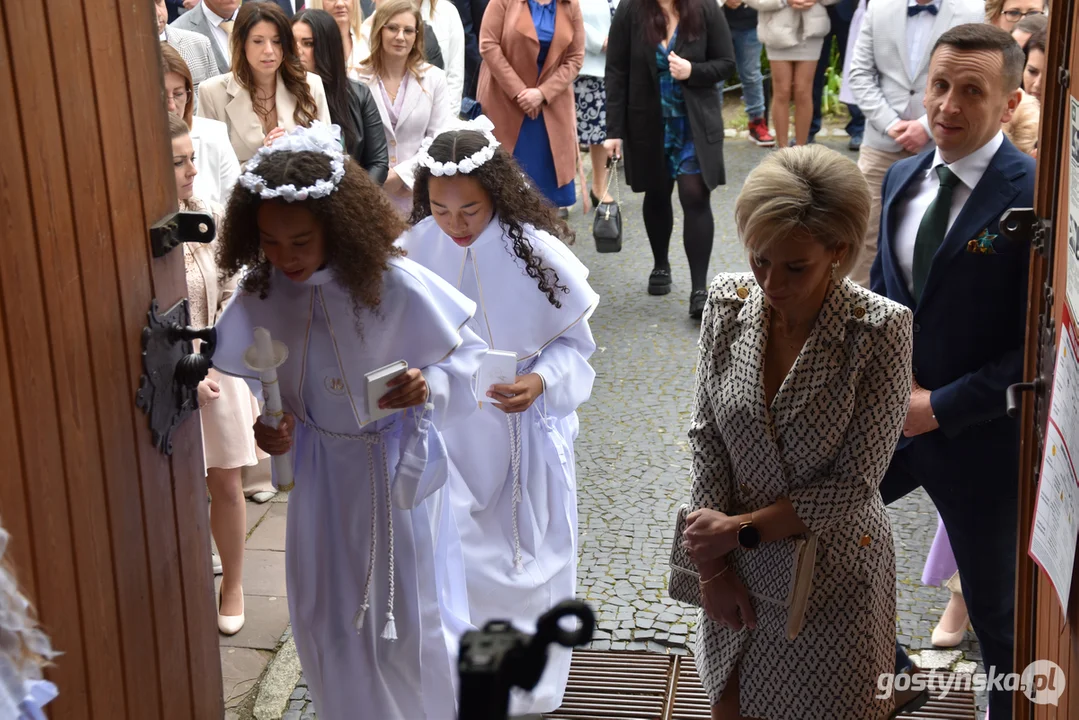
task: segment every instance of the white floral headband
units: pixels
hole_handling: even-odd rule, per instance
[[[309,199],[326,197],[336,190],[345,173],[344,164],[345,157],[341,151],[341,128],[336,125],[328,125],[315,120],[309,128],[298,127],[279,138],[268,147],[261,147],[245,166],[245,171],[237,181],[248,190],[264,199],[280,198],[287,202],[304,201]],[[319,152],[330,158],[331,174],[329,178],[320,179],[310,186],[297,188],[292,183],[270,188],[264,178],[255,173],[255,169],[266,156],[279,152],[299,152],[303,151]]]
[[[426,138],[421,145],[417,160],[418,165],[429,169],[433,176],[452,176],[458,173],[469,174],[493,158],[496,149],[500,144],[493,134],[494,125],[487,117],[482,115],[470,121],[457,122],[455,127],[451,127],[446,131],[470,130],[482,133],[489,143],[472,155],[455,162],[438,162],[429,153],[429,149],[437,137]]]

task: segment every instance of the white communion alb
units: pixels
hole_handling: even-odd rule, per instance
[[[212,361],[220,371],[247,378],[256,393],[260,383],[243,364],[243,352],[252,344],[254,327],[262,327],[289,348],[288,360],[277,370],[284,409],[297,418],[292,453],[295,483],[288,502],[286,561],[289,610],[298,653],[319,717],[328,720],[455,720],[456,635],[469,624],[461,561],[450,556],[458,546],[448,502],[443,498],[448,472],[446,449],[437,427],[458,422],[477,409],[471,383],[486,347],[466,326],[476,306],[435,275],[407,259],[393,257],[383,275],[380,306],[356,312],[349,293],[327,268],[299,284],[274,270],[267,298],[240,289],[217,321],[218,345]],[[429,404],[371,422],[364,387],[365,374],[401,360],[423,370],[430,392]]]
[[[453,284],[481,308],[468,325],[495,350],[517,353],[517,375],[539,373],[546,389],[525,413],[505,414],[486,399],[487,388],[476,388],[482,409],[462,421],[441,426],[451,461],[450,496],[463,545],[471,622],[478,627],[493,619],[509,620],[522,631],[535,632],[535,620],[554,605],[575,596],[578,542],[574,442],[578,433],[577,408],[590,397],[595,374],[588,361],[596,346],[587,323],[600,299],[587,283],[588,270],[559,239],[526,225],[523,236],[546,267],[553,269],[568,292],[555,291],[561,308],[553,306],[515,254],[512,241],[496,216],[468,249],[461,248],[442,232],[432,217],[421,221],[399,241],[411,257]],[[561,704],[568,677],[571,651],[552,647],[544,676],[532,694],[514,694],[510,712],[514,715],[551,712]]]

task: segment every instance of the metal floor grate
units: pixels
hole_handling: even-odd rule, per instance
[[[574,651],[569,681],[562,708],[544,717],[550,720],[707,720],[711,717],[709,701],[700,683],[692,656],[675,656],[649,653],[609,651]],[[916,713],[899,717],[908,720],[972,720],[976,718],[974,694],[970,691],[952,690],[944,699],[934,696],[928,704]]]

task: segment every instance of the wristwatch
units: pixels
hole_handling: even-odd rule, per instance
[[[761,541],[760,531],[753,524],[751,519],[740,524],[737,536],[739,544],[743,549],[752,550],[757,548]]]

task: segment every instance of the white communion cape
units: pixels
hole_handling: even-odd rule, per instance
[[[476,305],[421,266],[403,258],[392,259],[384,275],[380,307],[356,312],[347,289],[325,268],[300,285],[274,270],[266,299],[241,289],[217,322],[218,344],[212,361],[219,371],[247,378],[257,393],[262,386],[242,362],[256,327],[263,327],[289,348],[288,360],[277,370],[283,407],[297,418],[292,454],[295,486],[289,497],[286,538],[286,569],[290,617],[298,653],[319,717],[328,720],[455,720],[456,634],[469,623],[461,562],[451,562],[457,541],[444,488],[448,474],[448,460],[438,425],[459,421],[476,409],[471,383],[486,347],[466,326]],[[431,393],[428,405],[371,422],[364,393],[364,374],[402,359],[423,371]]]
[[[507,415],[486,401],[473,416],[441,426],[451,460],[450,496],[463,544],[471,621],[479,628],[491,620],[510,620],[520,631],[534,632],[537,618],[559,602],[575,597],[578,547],[574,442],[578,432],[577,407],[590,397],[595,374],[588,361],[596,347],[587,323],[600,298],[587,284],[588,270],[559,239],[526,225],[524,236],[544,265],[555,270],[569,293],[557,292],[560,309],[551,304],[513,250],[512,241],[496,216],[469,248],[460,248],[440,230],[432,217],[420,222],[399,241],[411,258],[436,272],[481,306],[479,314],[468,324],[495,350],[517,352],[518,374],[539,373],[543,378],[546,390],[525,413]],[[571,652],[552,648],[543,678],[531,694],[514,694],[511,715],[553,712],[561,703],[568,677]],[[479,399],[485,401],[487,388],[476,388]]]

